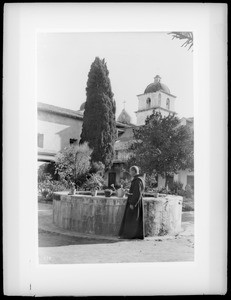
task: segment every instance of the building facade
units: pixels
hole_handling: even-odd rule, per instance
[[[67,109],[39,102],[37,104],[37,134],[38,142],[37,140],[38,152],[38,162],[46,162],[55,161],[55,156],[59,151],[63,149],[70,144],[75,143],[79,141],[82,128],[82,120],[83,116],[77,112]]]
[[[42,163],[55,161],[55,155],[61,150],[70,145],[74,143],[79,143],[81,133],[82,129],[84,108],[83,104],[81,105],[80,110],[76,111],[56,106],[38,102],[37,105],[37,141],[38,157],[38,161]],[[127,127],[130,127],[130,125],[118,121],[116,122],[117,132],[117,137],[121,136],[124,132]]]
[[[134,139],[133,132],[133,128],[144,125],[146,118],[152,114],[154,108],[164,116],[171,114],[175,115],[175,104],[176,96],[172,95],[169,88],[161,82],[160,76],[156,75],[153,82],[146,87],[143,94],[138,95],[138,110],[136,111],[137,121],[136,125],[131,123],[131,118],[129,114],[124,108],[118,118],[116,123],[117,131],[117,139],[114,145],[115,155],[111,169],[106,172],[105,177],[105,182],[109,187],[113,184],[118,187],[122,179],[128,178],[129,174],[125,170],[125,166],[131,154],[129,148]],[[85,106],[85,102],[81,105],[79,110],[75,111],[39,102],[38,103],[38,161],[41,163],[55,161],[55,155],[61,150],[67,146],[79,142],[81,133]],[[175,174],[166,178],[157,175],[158,180],[157,187],[164,187],[166,183],[170,186],[174,180],[182,182],[184,189],[187,184],[194,186],[194,173],[189,170],[182,170]],[[193,130],[193,118],[181,118],[181,125],[188,126]]]

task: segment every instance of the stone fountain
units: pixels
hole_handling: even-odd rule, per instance
[[[123,197],[121,198],[115,196],[107,197],[103,195],[92,196],[88,193],[85,192],[72,195],[68,195],[68,192],[55,192],[53,198],[53,223],[58,227],[84,234],[88,234],[117,237],[124,213],[127,199]],[[144,216],[145,236],[152,236],[175,235],[181,231],[182,197],[173,195],[160,195],[156,198],[149,196],[143,198],[144,206]]]

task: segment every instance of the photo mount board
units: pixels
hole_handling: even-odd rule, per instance
[[[146,3],[76,4],[37,4],[13,3],[4,5],[3,98],[3,170],[4,174],[3,195],[3,231],[4,277],[4,293],[8,295],[33,295],[40,296],[71,295],[75,296],[106,295],[176,295],[199,294],[226,294],[227,255],[227,109],[227,4],[182,4],[178,3],[168,4]],[[123,32],[193,31],[194,36],[194,104],[195,139],[195,262],[110,264],[62,265],[42,265],[38,263],[37,201],[33,201],[37,196],[37,144],[36,53],[36,36],[38,32]]]

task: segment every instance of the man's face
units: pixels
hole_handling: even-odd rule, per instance
[[[135,171],[131,169],[130,172],[131,177],[133,177],[137,174],[136,173]]]

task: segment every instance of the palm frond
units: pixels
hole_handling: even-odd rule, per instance
[[[177,38],[175,39],[185,40],[183,44],[182,43],[181,47],[188,47],[188,51],[189,50],[193,47],[193,33],[191,32],[169,32],[168,34],[172,36],[172,40],[173,39]]]

